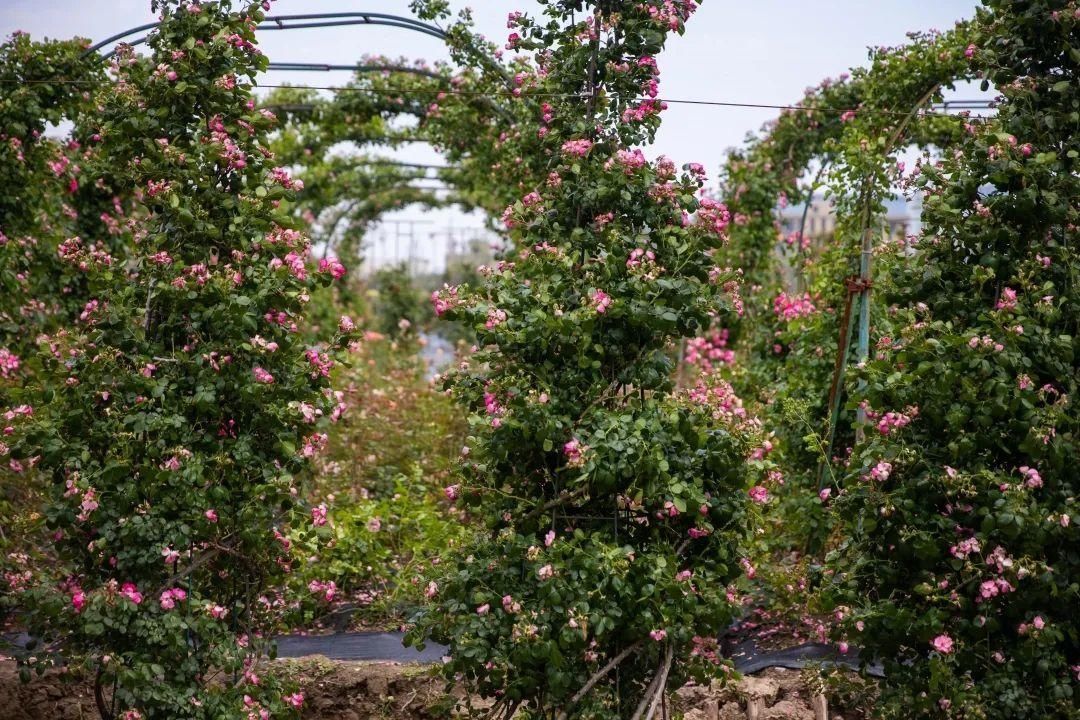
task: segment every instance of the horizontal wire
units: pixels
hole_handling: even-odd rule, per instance
[[[391,159],[373,158],[357,158],[356,161],[359,164],[403,167],[426,170],[431,169],[437,170],[452,169],[451,166],[399,161]]]
[[[289,89],[323,91],[339,93],[356,92],[396,95],[430,95],[435,94],[484,97],[519,97],[510,91],[474,91],[450,89],[425,89],[421,88],[399,89],[388,89],[345,86],[315,85],[301,85],[270,83],[255,85],[264,89]],[[667,98],[656,98],[655,101],[670,104],[716,107],[822,112],[825,108],[806,105],[759,103],[728,101]],[[0,84],[31,84],[40,83],[51,84],[100,85],[100,81],[59,79],[55,80],[0,80]],[[583,93],[522,93],[520,97],[538,97],[587,99],[590,95]],[[993,109],[994,103],[986,100],[985,105],[975,106],[983,101],[954,101],[959,110],[982,109]],[[855,109],[856,113],[875,115],[908,116],[911,111],[878,109],[868,110]],[[922,117],[932,116],[954,118],[962,117],[948,112],[920,111]],[[943,101],[930,106],[948,109],[950,101]]]
[[[437,88],[428,88],[388,89],[347,86],[307,85],[280,83],[270,83],[266,84],[256,83],[254,87],[273,89],[285,89],[318,90],[338,92],[363,92],[407,95],[414,94],[425,94],[468,95],[498,97],[547,97],[586,98],[590,96],[586,93],[515,93],[511,91],[477,91]],[[62,84],[100,86],[108,81],[68,79],[63,78],[51,79],[0,79],[0,84],[32,85],[37,84]]]

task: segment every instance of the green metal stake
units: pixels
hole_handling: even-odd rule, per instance
[[[864,232],[862,240],[862,249],[860,259],[860,296],[859,331],[857,357],[860,364],[865,362],[869,355],[870,307],[871,277],[871,263],[873,247],[871,230],[867,228]],[[866,418],[865,410],[861,406],[857,411],[856,434],[856,441],[861,443],[864,438],[864,429]],[[865,382],[860,381],[859,390],[865,389]]]
[[[873,245],[871,231],[868,227],[863,230],[859,277],[850,277],[845,281],[848,293],[842,326],[843,325],[829,398],[829,435],[826,452],[826,457],[822,458],[818,471],[818,486],[819,492],[824,486],[826,465],[831,461],[843,390],[843,378],[846,370],[850,344],[854,328],[855,314],[852,310],[852,297],[856,290],[859,294],[859,342],[857,352],[860,363],[868,358],[869,350],[869,295],[872,284],[870,278],[870,269]],[[860,442],[863,438],[863,424],[865,420],[865,412],[860,408],[857,412],[856,438]],[[859,389],[865,388],[864,384],[860,383]]]

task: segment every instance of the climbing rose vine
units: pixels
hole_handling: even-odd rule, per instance
[[[988,0],[977,16],[974,39],[964,54],[1002,95],[996,118],[966,122],[964,138],[937,162],[923,163],[916,182],[925,195],[924,228],[913,251],[891,260],[888,284],[900,331],[862,367],[855,399],[867,416],[864,440],[856,444],[838,507],[847,539],[834,561],[850,636],[886,665],[882,710],[886,717],[1077,718],[1080,654],[1075,613],[1080,567],[1077,551],[1077,472],[1079,415],[1073,405],[1080,383],[1076,341],[1080,308],[1076,283],[1080,140],[1076,107],[1080,106],[1080,11],[1075,2]]]
[[[61,142],[44,134],[48,124],[74,119],[91,108],[90,92],[71,92],[71,85],[51,79],[91,84],[102,79],[103,67],[95,58],[84,59],[86,40],[33,42],[27,34],[18,32],[0,46],[0,77],[5,89],[0,105],[0,183],[7,189],[0,200],[0,382],[20,379],[27,370],[22,357],[33,348],[37,332],[72,321],[85,301],[79,268],[64,262],[58,250],[63,241],[78,233],[81,160],[83,149],[77,141]],[[110,253],[104,247],[95,259],[102,263]]]
[[[976,72],[963,52],[970,41],[969,23],[963,22],[945,32],[911,33],[903,46],[871,48],[868,65],[820,83],[762,129],[761,135],[730,155],[721,179],[722,196],[734,217],[724,262],[741,268],[746,276],[745,313],[730,329],[728,346],[739,358],[729,377],[775,438],[775,458],[787,480],[761,540],[785,564],[791,550],[822,556],[834,527],[818,492],[834,490],[854,434],[855,408],[848,408],[844,368],[858,362],[856,325],[860,323],[859,283],[861,245],[866,233],[872,233],[877,254],[890,255],[894,239],[877,240],[886,234],[886,201],[895,196],[906,171],[899,155],[911,146],[946,148],[963,133],[964,119],[926,111],[950,85]],[[794,204],[809,202],[824,195],[837,223],[826,238],[811,232],[806,206],[795,230],[784,230],[779,215]],[[869,318],[881,336],[888,336],[893,320],[879,291],[870,292]],[[881,282],[875,258],[871,266],[873,282]]]
[[[0,45],[0,81],[5,89],[0,98],[0,185],[6,188],[0,201],[0,411],[8,422],[18,416],[10,408],[30,408],[45,376],[37,372],[35,339],[43,332],[72,324],[87,300],[81,269],[61,258],[58,252],[64,241],[80,232],[82,197],[95,191],[79,184],[83,149],[78,142],[65,142],[44,134],[48,125],[74,119],[92,107],[90,92],[72,92],[68,80],[91,84],[103,78],[104,66],[94,58],[82,58],[88,41],[76,40],[34,42],[25,33],[17,32]],[[6,615],[33,573],[28,569],[47,556],[49,544],[45,538],[32,538],[42,485],[39,477],[22,462],[4,457],[5,440],[0,440],[0,521],[4,527],[0,537],[0,616]],[[109,261],[109,245],[97,249],[96,261]]]
[[[753,499],[764,500],[767,459],[748,460],[757,442],[757,426],[726,383],[700,384],[685,392],[672,389],[673,340],[695,334],[729,309],[734,272],[716,266],[712,255],[725,241],[729,217],[723,205],[699,196],[705,174],[697,164],[680,170],[668,158],[649,159],[635,146],[650,141],[663,107],[656,98],[656,57],[670,32],[680,32],[695,3],[645,2],[611,12],[604,3],[587,3],[588,12],[575,14],[567,4],[550,4],[541,19],[512,13],[509,48],[534,53],[515,78],[522,103],[534,103],[544,131],[538,135],[548,168],[501,216],[517,250],[490,269],[480,287],[446,287],[431,296],[437,314],[473,325],[480,349],[448,378],[448,388],[474,411],[459,480],[447,488],[447,497],[483,519],[484,531],[452,567],[444,567],[428,586],[433,605],[413,634],[451,644],[446,672],[496,700],[507,716],[520,706],[539,716],[610,717],[653,716],[666,689],[693,675],[715,674],[719,666],[716,637],[736,613],[740,597],[733,583],[750,567],[740,553]]]
[[[97,114],[77,129],[93,147],[82,168],[81,183],[115,183],[134,195],[134,207],[116,231],[128,234],[125,254],[100,263],[95,237],[70,238],[61,245],[60,259],[78,265],[87,285],[87,300],[74,322],[38,339],[40,371],[57,380],[34,402],[5,409],[4,461],[43,473],[52,483],[46,517],[60,561],[26,591],[27,625],[42,642],[23,666],[44,668],[58,648],[65,663],[90,671],[103,718],[255,718],[293,714],[303,700],[277,683],[264,663],[275,607],[261,592],[289,567],[288,526],[305,466],[327,441],[314,419],[339,415],[327,384],[336,346],[305,347],[298,331],[309,292],[344,272],[337,261],[309,262],[309,243],[278,208],[294,185],[268,152],[265,137],[276,121],[272,113],[255,110],[251,79],[267,65],[254,42],[254,28],[264,15],[258,3],[233,12],[229,3],[156,2],[163,20],[150,39],[151,57],[141,59],[122,46],[112,66],[113,82],[96,91]]]

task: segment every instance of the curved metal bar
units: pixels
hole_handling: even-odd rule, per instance
[[[314,20],[344,18],[354,18],[359,17],[369,21],[372,19],[390,21],[411,26],[422,32],[435,35],[444,40],[447,33],[436,26],[408,17],[376,12],[339,12],[337,13],[319,13],[273,16],[267,16],[263,22],[274,22],[280,26],[281,22],[292,20]]]
[[[273,16],[267,16],[258,26],[258,30],[287,30],[352,25],[378,25],[411,30],[443,40],[447,37],[446,32],[435,26],[411,18],[383,13],[349,12],[345,13],[319,13]],[[111,43],[140,32],[155,28],[160,24],[155,22],[134,27],[105,39],[85,50],[84,56],[97,51]],[[137,45],[146,42],[148,34],[131,41],[129,45]],[[105,59],[111,57],[115,51],[104,54]],[[319,22],[305,22],[291,24],[295,21],[308,21],[314,20]]]
[[[432,30],[425,27],[419,27],[410,23],[390,21],[390,20],[363,18],[357,19],[349,19],[282,25],[267,25],[261,24],[258,29],[263,30],[283,30],[304,29],[356,25],[377,25],[402,28],[426,34],[441,40],[445,38],[445,34],[436,29]]]
[[[272,103],[259,106],[272,112],[283,112],[287,113],[294,112],[309,112],[315,110],[317,106],[311,103]]]
[[[283,30],[355,25],[379,25],[411,30],[443,40],[447,40],[448,34],[439,27],[411,18],[383,13],[349,12],[340,13],[321,13],[268,16],[258,25],[259,30]],[[93,45],[84,52],[83,57],[100,50],[107,45],[136,33],[155,28],[160,23],[148,23],[111,36]],[[504,69],[496,65],[494,67],[508,87],[512,87],[512,81]],[[505,118],[511,117],[506,110],[488,101],[496,112]],[[144,35],[127,44],[138,45],[146,42],[150,35]],[[320,22],[293,24],[288,23],[296,21],[319,20]],[[115,55],[115,49],[104,54],[102,58],[107,59]],[[412,68],[406,72],[426,73]],[[483,55],[485,62],[492,63],[491,58]],[[305,70],[309,68],[294,67],[290,69]],[[332,69],[346,69],[335,66],[328,66]]]
[[[450,80],[446,76],[433,71],[402,65],[359,65],[313,63],[299,62],[270,62],[268,69],[283,71],[301,71],[324,72],[344,70],[359,73],[395,72],[419,75],[435,79]]]
[[[128,36],[145,30],[149,30],[157,27],[159,23],[155,22],[142,25],[129,29],[121,33],[116,34],[109,37],[90,47],[84,52],[83,57],[93,53],[111,43],[122,39]],[[111,56],[111,53],[105,57]]]
[[[389,159],[373,158],[357,158],[354,164],[358,165],[377,166],[385,166],[402,167],[427,170],[431,169],[436,170],[443,170],[452,169],[451,166],[397,161]]]

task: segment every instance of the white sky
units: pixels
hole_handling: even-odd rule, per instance
[[[689,22],[685,36],[672,38],[660,59],[661,97],[766,104],[784,104],[798,101],[806,87],[865,63],[869,46],[902,44],[907,30],[948,29],[956,20],[974,15],[975,0],[743,0],[706,0]],[[438,39],[393,28],[357,26],[263,33],[259,44],[272,61],[350,64],[366,53],[434,60],[447,57]],[[22,29],[36,38],[83,36],[96,41],[155,19],[146,0],[0,0],[0,36]],[[712,175],[722,163],[726,149],[740,144],[746,135],[777,114],[776,110],[674,105],[663,114],[664,121],[651,154],[666,154],[678,164],[701,161]],[[277,0],[270,14],[366,11],[408,15],[408,0]],[[478,30],[501,43],[505,37],[508,11],[536,9],[534,0],[452,0],[453,7],[472,6]],[[455,211],[426,212],[412,208],[394,213],[393,219],[424,221],[413,229],[418,239],[444,233],[447,226],[478,226],[482,221]],[[315,73],[273,72],[264,82],[333,85],[347,81],[348,72]],[[412,146],[396,153],[397,158],[417,162],[440,162],[426,146]],[[393,226],[385,228],[386,235],[394,235]],[[437,251],[431,258],[438,265]]]

